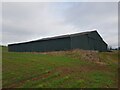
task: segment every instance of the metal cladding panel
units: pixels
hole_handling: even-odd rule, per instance
[[[80,48],[78,49],[91,50],[106,51],[107,51],[107,45],[100,36],[97,32],[92,32],[92,33],[81,35],[71,36],[71,48],[73,49]]]
[[[99,44],[101,44],[99,40],[94,40],[94,50],[101,50],[101,45]]]
[[[88,42],[88,38],[87,35],[77,35],[79,36],[75,36],[71,37],[71,48],[74,49],[78,49],[76,48],[88,50],[89,48]]]
[[[103,51],[107,51],[107,43],[106,45],[103,41],[90,38],[89,37],[89,42],[90,50],[94,50]]]
[[[89,39],[88,43],[89,47],[89,50],[95,50],[95,40],[90,38],[87,39]]]
[[[98,40],[102,40],[101,36],[97,33],[97,31],[94,32],[88,34],[89,39],[90,38]]]
[[[45,51],[54,51],[65,50],[69,50],[70,48],[70,37],[68,38],[64,38],[51,40],[45,41]]]
[[[88,37],[89,42],[87,43],[89,43],[91,47],[88,47],[93,50],[99,50],[103,51],[101,50],[105,51],[106,50],[107,52],[107,45],[103,40],[101,36],[99,35],[97,31],[93,31],[91,32],[87,32],[75,34],[71,35],[75,37],[76,36],[80,36],[84,35]],[[93,48],[94,45],[94,49]],[[90,39],[90,40],[89,41],[89,39]],[[92,40],[91,41],[91,39],[92,39]],[[93,44],[93,42],[94,42],[94,43]]]
[[[22,52],[22,50],[20,49],[22,48],[21,45],[13,45],[12,46],[10,45],[8,46],[9,47],[8,50],[13,52]],[[20,47],[21,47],[21,48]]]
[[[103,51],[107,51],[107,45],[103,40],[100,35],[96,32],[94,32],[89,34],[88,33],[89,40],[90,50],[94,50]]]
[[[102,51],[107,51],[107,45],[104,41],[103,43],[102,41],[101,46]]]
[[[70,48],[70,38],[67,37],[67,38],[54,39],[50,40],[46,40],[33,42],[23,43],[13,45],[9,45],[9,51],[22,52],[42,52],[47,51],[45,52],[49,51],[53,51],[64,50],[69,50]]]
[[[77,49],[77,48],[87,50],[92,50],[107,51],[107,45],[103,40],[99,34],[98,35],[97,31],[92,31],[94,32],[81,33],[69,35],[66,35],[52,38],[48,38],[35,41],[28,42],[15,44],[12,44],[7,47],[9,47],[9,51],[22,52],[41,52],[56,51],[62,50]]]

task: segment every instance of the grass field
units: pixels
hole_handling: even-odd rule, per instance
[[[9,52],[7,51],[7,47],[3,47],[2,56],[2,82],[3,88],[117,88],[117,82],[118,78],[117,74],[118,62],[117,64],[118,59],[118,55],[117,51],[111,52],[97,52],[78,50],[66,51],[42,53],[23,53]]]

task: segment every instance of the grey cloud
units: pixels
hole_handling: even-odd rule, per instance
[[[35,38],[39,38],[47,36],[52,36],[66,33],[71,31],[66,31],[71,29],[71,26],[62,24],[64,23],[59,18],[59,21],[55,15],[54,16],[53,8],[54,10],[52,3],[3,3],[3,43],[6,44],[8,44],[5,42],[10,42],[14,40],[15,41],[24,40],[29,37],[30,40]],[[18,37],[15,38],[15,40],[12,37],[17,35]],[[22,36],[27,38],[19,38],[19,36]],[[6,41],[7,39],[8,36],[10,40]],[[32,39],[31,37],[32,35]],[[17,38],[19,39],[16,39]]]
[[[118,13],[118,3],[112,2],[87,2],[89,3],[84,2],[82,3],[72,3],[71,7],[67,9],[64,13],[65,18],[65,22],[75,26],[79,28],[78,31],[78,32],[80,31],[96,29],[100,32],[101,36],[103,36],[104,40],[110,45],[112,45],[117,46],[118,42],[118,33],[117,35],[118,31],[118,15],[117,17]],[[114,38],[114,42],[115,42],[113,45],[113,40],[112,38],[111,40],[111,35],[113,39]]]
[[[15,3],[3,3],[3,13],[2,11],[3,17],[3,24],[2,22],[3,28],[3,44],[26,41],[31,40],[38,39],[43,37],[54,36],[59,35],[72,33],[77,32],[85,31],[94,29],[98,29],[98,31],[104,39],[109,45],[117,46],[117,36],[118,31],[117,30],[117,3],[91,3],[84,3],[79,2],[73,3],[54,3],[45,2],[47,3],[41,2],[37,3],[39,2],[32,3],[34,2],[28,3],[29,2],[25,3],[26,2],[20,3],[21,2]],[[113,38],[111,38],[111,34],[113,37]],[[113,39],[114,38],[114,43],[112,40],[113,40]]]
[[[102,22],[102,23],[109,20],[110,19],[114,17],[116,18],[117,10],[117,3],[113,3],[112,1],[112,3],[98,2],[100,3],[96,2],[91,2],[93,3],[89,2],[87,3],[85,2],[81,3],[73,3],[73,5],[71,5],[71,8],[67,8],[69,9],[65,11],[65,17],[66,15],[65,20],[67,23],[73,24],[77,26],[82,28],[83,27],[88,27],[86,26],[90,24],[94,24],[98,23],[98,24]]]

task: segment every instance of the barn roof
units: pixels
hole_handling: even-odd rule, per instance
[[[20,44],[27,43],[35,42],[39,41],[43,41],[56,39],[64,38],[68,38],[74,36],[81,35],[85,35],[89,34],[93,32],[97,32],[95,29],[94,31],[90,31],[79,33],[71,34],[58,36],[46,38],[44,38],[32,41],[19,43],[11,44],[10,45]]]

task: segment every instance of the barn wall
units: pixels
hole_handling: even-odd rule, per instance
[[[99,34],[98,35],[97,31],[94,31],[94,32],[86,34],[82,33],[84,34],[76,34],[68,36],[69,37],[54,38],[46,40],[40,40],[29,42],[24,43],[14,44],[7,46],[9,47],[9,51],[22,52],[34,52],[55,51],[63,50],[78,49],[76,48],[87,50],[94,50],[103,51],[107,51],[107,45],[103,40]]]
[[[88,41],[87,35],[79,35],[75,36],[72,36],[71,39],[71,48],[74,49],[78,49],[76,48],[81,49],[89,50]]]
[[[46,40],[40,41],[42,40],[38,41],[25,43],[22,43],[14,45],[9,45],[9,51],[22,52],[37,52],[50,51],[54,51],[65,50],[69,50],[70,48],[70,38],[62,38],[58,39]]]
[[[73,49],[80,48],[78,49],[91,50],[106,51],[107,51],[107,45],[102,39],[100,35],[96,32],[93,32],[89,34],[77,35],[71,36],[71,48]]]
[[[46,46],[45,44],[46,48],[45,47],[46,50],[44,51],[54,51],[65,50],[69,50],[71,48],[70,45],[70,37],[68,38],[64,38],[51,40],[45,41],[46,42]]]
[[[107,51],[107,45],[103,40],[100,35],[96,32],[95,32],[88,34],[89,41],[90,49],[91,50],[96,50],[103,51]]]

